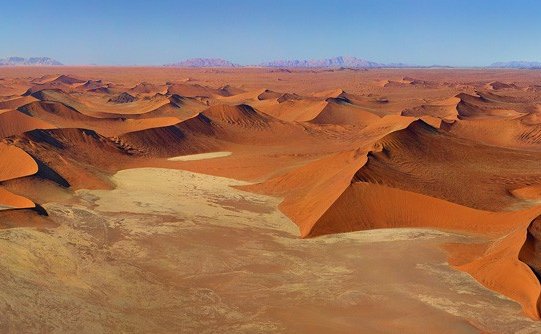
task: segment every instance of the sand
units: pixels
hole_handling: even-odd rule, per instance
[[[170,161],[190,161],[201,160],[212,159],[230,156],[233,152],[227,152],[223,151],[225,152],[213,152],[182,156],[174,157],[167,159]]]
[[[518,305],[484,288],[467,275],[448,267],[445,252],[438,246],[450,242],[465,242],[463,236],[426,229],[395,229],[358,232],[304,240],[298,238],[294,224],[276,209],[280,199],[248,193],[230,188],[245,183],[229,179],[167,169],[144,168],[120,171],[111,178],[117,187],[111,191],[78,191],[72,204],[50,203],[45,207],[60,226],[51,230],[15,229],[0,231],[0,248],[4,254],[0,272],[6,288],[2,290],[3,308],[10,310],[5,313],[2,330],[105,332],[235,332],[356,332],[360,322],[364,331],[378,333],[397,331],[412,333],[427,330],[443,333],[475,333],[481,330],[512,333],[520,329],[534,331],[540,328],[538,324],[520,315]],[[16,297],[9,292],[14,289],[20,292]],[[42,281],[44,275],[52,280]]]
[[[95,67],[1,68],[0,73],[0,220],[2,282],[0,331],[19,332],[337,332],[453,332],[539,332],[541,282],[540,220],[541,212],[541,95],[537,71],[400,69],[358,71],[349,69],[280,71],[261,68],[218,69],[110,68]]]

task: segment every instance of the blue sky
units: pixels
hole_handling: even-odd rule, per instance
[[[67,1],[60,0],[38,1],[0,0],[0,58],[11,56],[49,56],[67,64],[156,65],[193,57],[219,57],[243,64],[256,64],[267,60],[284,59],[325,58],[340,55],[349,55],[379,62],[402,62],[421,65],[440,64],[458,66],[476,66],[489,64],[496,61],[519,60],[541,60],[541,1],[529,0],[419,0],[313,1],[259,0],[125,1],[121,0]]]

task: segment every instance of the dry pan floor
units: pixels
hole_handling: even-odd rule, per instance
[[[113,191],[79,191],[71,203],[48,203],[45,207],[60,227],[42,231],[28,228],[0,229],[0,280],[4,283],[0,293],[0,308],[7,311],[0,316],[0,332],[57,332],[103,333],[107,332],[164,333],[390,333],[476,333],[483,331],[502,333],[539,333],[541,324],[527,319],[522,313],[519,305],[483,287],[466,274],[450,269],[440,245],[447,242],[466,241],[465,237],[431,230],[411,229],[378,230],[327,236],[305,240],[299,239],[296,227],[276,209],[280,199],[248,193],[229,187],[243,183],[235,180],[169,169],[144,168],[119,171],[112,179],[117,186]]]

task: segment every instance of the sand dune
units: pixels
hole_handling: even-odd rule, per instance
[[[0,182],[2,181],[34,174],[37,172],[37,163],[25,152],[17,147],[3,143],[0,143],[0,151],[2,158],[0,161]]]
[[[267,127],[270,119],[266,116],[258,112],[248,105],[243,104],[235,106],[225,105],[219,105],[213,106],[203,111],[201,114],[216,122],[226,123],[231,125],[255,128]]]
[[[163,156],[169,157],[215,150],[219,145],[216,140],[212,139],[216,132],[211,120],[202,114],[198,114],[197,116],[170,126],[162,127],[157,127],[145,130],[131,132],[120,136],[119,140],[122,145],[127,145],[136,149],[148,155]]]
[[[409,125],[406,129],[394,132],[377,142],[377,151],[369,152],[367,164],[355,174],[354,181],[381,184],[396,188],[418,192],[474,208],[499,211],[508,210],[519,204],[514,196],[509,196],[510,190],[541,181],[541,172],[538,167],[538,162],[541,158],[541,154],[536,152],[520,152],[480,144],[452,136],[444,131],[436,129],[419,120]],[[476,168],[484,163],[491,168],[481,169]],[[436,166],[452,166],[452,168],[443,169]],[[512,177],[520,174],[519,178]]]
[[[238,87],[234,87],[230,85],[224,85],[218,89],[219,95],[226,96],[230,96],[237,95],[241,94],[245,92],[244,90]]]
[[[55,126],[43,120],[31,117],[28,116],[16,110],[7,111],[0,114],[0,138],[2,138],[14,135],[19,134],[36,129],[48,129],[55,128]]]
[[[501,108],[507,106],[512,107],[516,107],[507,103],[499,104],[487,95],[473,96],[466,94],[459,94],[460,101],[457,106],[458,116],[461,119],[475,119],[492,118],[490,119],[499,118],[515,118],[525,115],[518,110],[509,108]]]
[[[96,67],[68,68],[60,75],[57,69],[31,68],[0,69],[0,232],[28,235],[34,247],[64,251],[68,244],[50,237],[57,234],[75,245],[62,258],[76,258],[74,274],[50,260],[49,266],[64,273],[53,279],[43,270],[44,279],[62,283],[54,295],[69,301],[76,294],[73,287],[92,286],[97,295],[107,292],[98,304],[124,320],[135,302],[126,296],[138,291],[152,291],[148,279],[182,285],[182,297],[197,284],[214,289],[217,300],[231,301],[234,294],[239,311],[247,301],[270,321],[292,317],[278,301],[292,302],[291,293],[307,292],[294,315],[304,319],[295,325],[286,320],[284,330],[299,332],[324,328],[305,325],[333,315],[332,323],[347,332],[354,332],[362,313],[403,325],[409,308],[415,319],[437,319],[473,331],[495,332],[495,320],[501,327],[519,319],[536,331],[540,325],[525,318],[540,319],[541,225],[541,97],[536,72],[522,71],[392,69],[363,71],[275,70],[248,68],[215,70],[144,68],[108,69]],[[296,253],[316,255],[312,264],[325,263],[325,277],[341,277],[330,281],[312,270],[285,290],[283,277],[306,265]],[[369,298],[345,290],[352,281],[362,286],[371,276],[369,291],[388,273],[409,273]],[[160,314],[180,314],[175,294],[163,293],[156,304],[168,303]],[[78,262],[82,257],[103,267],[103,275],[88,277]],[[370,250],[379,258],[360,270],[348,262]],[[417,258],[441,269],[439,276],[419,275]],[[358,239],[384,235],[393,237],[383,243],[372,240],[359,251]],[[114,278],[121,286],[129,280],[139,283],[127,290],[105,288]],[[254,294],[267,297],[273,310],[261,310],[262,303],[249,298]],[[314,309],[320,292],[337,300]],[[207,256],[233,254],[222,268],[218,258],[208,262]],[[464,284],[475,288],[450,294],[447,287]],[[258,264],[268,250],[275,266]],[[80,303],[95,305],[95,297],[83,296]],[[29,284],[28,296],[36,294],[38,284]],[[415,329],[429,328],[439,331],[442,325],[410,327]],[[204,323],[208,318],[198,314],[188,316]],[[431,242],[410,235],[433,235]],[[218,234],[200,235],[202,229],[211,229]],[[120,254],[126,257],[122,261],[106,260]],[[159,323],[151,329],[176,328]],[[121,300],[131,307],[111,306]],[[519,325],[509,325],[509,332],[517,332]],[[256,232],[272,225],[267,235]],[[179,235],[169,235],[169,230],[179,228]],[[0,249],[10,250],[2,238]],[[197,258],[197,267],[185,270]],[[222,327],[224,333],[240,327]],[[452,284],[441,277],[456,277]],[[322,287],[333,281],[332,291]],[[248,320],[229,320],[240,325]],[[179,276],[182,271],[196,278]],[[99,277],[100,285],[89,283]]]
[[[516,148],[532,150],[541,150],[541,124],[530,121],[529,115],[524,116],[512,119],[479,119],[456,122],[446,124],[445,128],[452,134],[490,145],[494,145],[502,147]]]
[[[33,202],[26,198],[12,193],[7,190],[0,187],[0,210],[19,209],[32,208],[36,206]]]
[[[379,117],[370,112],[354,106],[346,100],[334,98],[330,98],[326,100],[327,104],[325,106],[317,116],[311,120],[312,123],[321,124],[358,125],[365,125],[378,119]]]
[[[457,104],[461,101],[459,97],[452,97],[447,99],[432,101],[429,103],[418,106],[411,109],[407,109],[401,112],[401,115],[419,117],[427,115],[442,119],[449,120],[456,120],[458,116],[457,108]]]
[[[58,90],[41,90],[31,95],[42,101],[57,102],[61,103],[76,110],[85,115],[98,118],[114,118],[145,114],[169,103],[169,101],[165,96],[159,95],[153,97],[147,100],[144,99],[137,103],[111,104],[102,98],[86,99],[81,99],[74,95]]]
[[[234,91],[231,87],[226,87],[224,90],[223,87],[219,89],[215,89],[197,84],[174,83],[169,85],[167,89],[167,93],[171,95],[175,94],[186,97],[207,97],[226,96],[237,95],[230,93]]]
[[[129,103],[133,102],[137,100],[137,98],[130,94],[126,92],[124,92],[120,94],[109,99],[108,102],[117,103]]]
[[[282,120],[291,122],[295,121],[300,122],[312,121],[327,105],[326,101],[314,100],[285,100],[285,101],[258,107],[262,111],[269,115]]]
[[[259,100],[276,100],[281,97],[282,97],[283,94],[279,92],[277,92],[267,89],[265,89],[265,91],[258,95],[257,98]]]
[[[40,172],[50,175],[59,174],[73,189],[84,188],[109,188],[111,185],[107,178],[106,173],[114,170],[127,161],[132,152],[132,148],[123,146],[112,140],[104,137],[91,130],[73,128],[69,129],[35,130],[11,138],[15,145],[22,148],[40,162],[42,166]],[[42,167],[47,167],[45,172]]]
[[[36,99],[30,96],[24,96],[22,97],[17,97],[10,99],[0,101],[0,109],[16,109],[21,106],[32,102],[36,100]]]
[[[525,239],[525,230],[533,219],[541,213],[540,207],[533,211],[504,214],[475,210],[414,193],[409,193],[379,185],[364,183],[356,183],[349,187],[313,227],[310,235],[315,235],[376,228],[403,227],[418,227],[431,226],[445,229],[469,231],[486,234],[489,229],[494,241],[482,252],[474,252],[468,249],[469,262],[456,261],[452,263],[462,270],[467,271],[484,285],[520,302],[528,315],[539,319],[539,311],[537,305],[541,290],[539,282],[529,267],[517,258]],[[351,206],[361,206],[364,210],[350,210]],[[436,214],[439,218],[437,222],[432,219]],[[512,271],[514,275],[501,274]],[[457,245],[453,247],[460,249]]]
[[[142,82],[132,87],[129,91],[129,93],[136,94],[148,94],[165,93],[166,89],[164,86],[157,85],[150,83],[146,82]]]
[[[80,85],[85,83],[85,80],[75,78],[65,75],[61,75],[59,76],[54,76],[41,81],[27,90],[24,95],[27,96],[31,95],[43,90],[58,90],[66,92],[74,91],[76,86]]]
[[[3,159],[0,159],[0,182],[23,177],[35,174],[38,170],[37,164],[32,157],[22,150],[14,146],[3,143],[0,143],[0,155]],[[0,186],[0,210],[25,208],[31,208],[35,206],[33,202],[24,197],[12,193]]]
[[[518,88],[515,84],[511,83],[506,83],[498,81],[495,81],[488,84],[489,87],[494,90],[511,89],[516,89]]]

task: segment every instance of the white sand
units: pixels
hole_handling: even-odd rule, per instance
[[[189,161],[202,160],[218,158],[229,156],[233,153],[232,152],[224,151],[221,151],[217,152],[213,152],[197,154],[180,156],[174,157],[167,159],[170,161]]]

